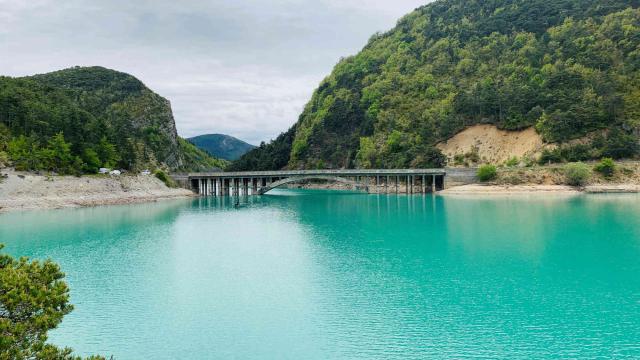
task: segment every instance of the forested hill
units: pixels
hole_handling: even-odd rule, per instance
[[[0,77],[0,163],[11,161],[16,168],[27,170],[51,170],[63,173],[94,173],[101,167],[133,169],[164,167],[174,170],[201,170],[225,166],[224,162],[213,158],[178,136],[169,102],[149,89],[140,81],[131,75],[99,67],[77,67],[46,74],[20,78]]]
[[[213,156],[219,158],[227,160],[235,160],[256,147],[236,138],[235,137],[223,134],[207,134],[189,138],[188,140],[199,148],[206,151]]]
[[[581,159],[605,157],[638,157],[638,136],[640,132],[640,0],[440,0],[422,7],[400,19],[396,27],[388,32],[374,35],[359,54],[341,60],[327,78],[323,80],[293,127],[273,142],[249,153],[232,165],[232,169],[246,169],[336,167],[426,167],[441,164],[444,156],[433,146],[471,125],[481,123],[494,124],[501,129],[514,130],[533,126],[545,141],[563,144],[563,148],[574,146],[571,139],[585,138],[578,147],[562,153]]]

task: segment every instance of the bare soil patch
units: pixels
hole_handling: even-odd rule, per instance
[[[500,130],[495,125],[482,124],[472,126],[457,134],[447,141],[435,145],[453,162],[455,155],[464,155],[471,152],[476,151],[481,161],[486,163],[501,164],[515,156],[521,159],[525,157],[529,157],[533,158],[539,154],[545,146],[540,136],[533,127],[520,131],[510,131]]]

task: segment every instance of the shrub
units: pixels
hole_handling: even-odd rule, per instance
[[[520,162],[519,158],[515,156],[513,157],[512,157],[505,162],[505,165],[508,167],[513,167],[517,166]]]
[[[173,188],[177,186],[177,185],[174,180],[170,177],[163,171],[159,169],[154,172],[154,176],[160,180],[168,187]]]
[[[589,167],[585,164],[580,162],[570,163],[565,166],[565,170],[566,184],[574,186],[581,186],[585,184],[589,179],[591,175],[591,171]]]
[[[477,170],[477,175],[480,181],[484,182],[488,181],[493,180],[497,177],[497,170],[495,166],[493,165],[487,164],[479,167],[478,172]]]
[[[0,151],[0,168],[4,167],[9,165],[9,157],[7,153],[3,151]]]
[[[476,163],[480,162],[480,160],[479,149],[476,147],[472,147],[469,152],[467,152],[464,156],[467,160],[471,162]]]
[[[550,163],[559,163],[563,160],[559,150],[557,149],[552,150],[546,149],[544,149],[538,161],[539,165],[544,165]]]
[[[594,170],[600,173],[605,177],[607,178],[612,177],[616,169],[616,165],[613,159],[611,158],[603,158],[594,168]]]
[[[455,154],[454,157],[454,164],[457,165],[463,165],[465,162],[465,156],[462,154]]]
[[[593,159],[598,157],[595,151],[591,145],[587,144],[575,144],[575,145],[562,146],[559,150],[560,155],[562,159],[568,162],[578,162]]]

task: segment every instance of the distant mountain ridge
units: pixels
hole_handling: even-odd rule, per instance
[[[250,151],[257,147],[246,142],[229,135],[221,134],[206,134],[187,139],[191,142],[191,143],[215,157],[227,160],[236,160],[249,151]]]

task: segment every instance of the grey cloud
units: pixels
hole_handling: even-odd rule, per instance
[[[172,102],[179,133],[184,136],[213,132],[227,133],[254,143],[270,139],[293,124],[319,81],[328,74],[339,58],[355,53],[364,45],[371,34],[392,27],[397,19],[427,0],[271,0],[212,0],[208,1],[126,0],[95,1],[77,0],[0,0],[0,74],[14,76],[45,72],[76,65],[100,65],[131,73]]]

